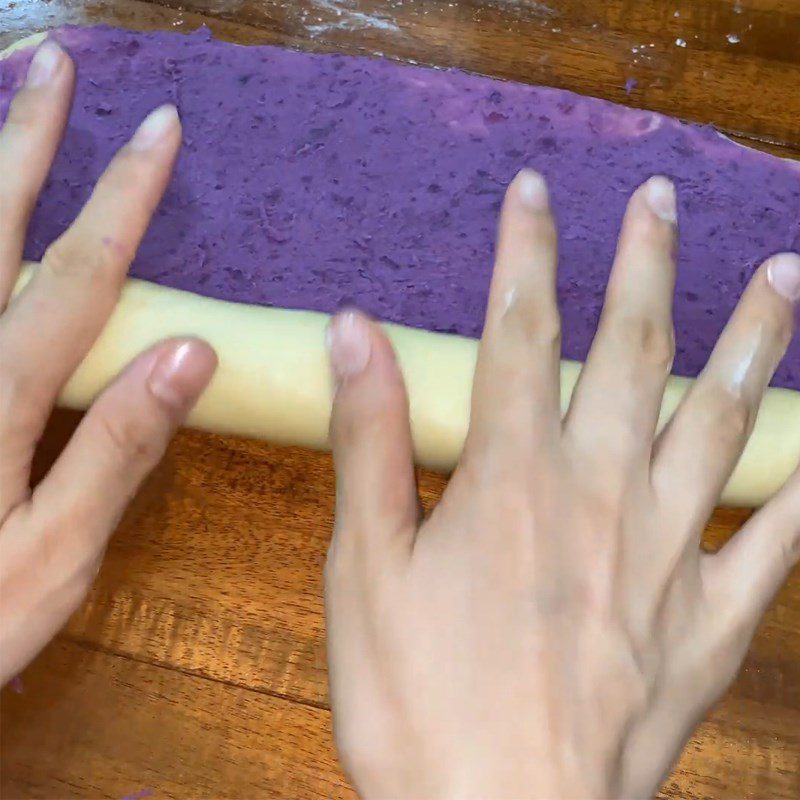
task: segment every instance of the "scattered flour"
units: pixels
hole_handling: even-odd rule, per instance
[[[312,36],[337,29],[352,30],[369,28],[400,33],[400,27],[392,20],[384,16],[372,15],[350,8],[346,0],[313,0],[314,5],[317,9],[335,15],[336,19],[329,22],[324,22],[321,17],[318,24],[306,25],[306,29]]]

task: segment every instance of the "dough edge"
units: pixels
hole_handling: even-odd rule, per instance
[[[187,422],[200,429],[320,449],[327,449],[332,390],[323,336],[330,316],[320,313],[232,303],[129,278],[109,323],[60,396],[59,405],[84,410],[137,354],[170,336],[197,336],[214,346],[221,366]],[[407,385],[416,458],[420,465],[445,473],[455,468],[468,428],[472,379],[477,355],[478,340],[387,324],[386,330],[396,350]],[[800,392],[772,387],[767,391],[749,443],[722,495],[723,505],[758,506],[774,495],[800,463]],[[674,376],[668,380],[659,425],[664,426],[693,380]],[[581,364],[562,360],[561,371],[562,410],[566,410]],[[0,59],[18,49],[35,46],[48,35],[45,31],[19,40],[0,53]],[[22,290],[37,266],[25,264],[14,294]]]

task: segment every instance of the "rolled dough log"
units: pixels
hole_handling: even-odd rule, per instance
[[[232,303],[137,280],[129,280],[108,326],[61,395],[61,405],[84,410],[131,359],[154,343],[168,336],[193,335],[209,341],[220,357],[219,371],[189,420],[191,425],[211,431],[241,435],[321,449],[326,447],[331,401],[331,389],[323,334],[329,318],[326,314]],[[394,325],[385,327],[396,348],[409,390],[413,433],[418,463],[435,470],[448,471],[456,465],[468,426],[471,385],[477,351],[477,340]],[[724,504],[750,506],[762,504],[782,485],[800,461],[800,392],[772,388],[767,393],[750,442],[722,497]],[[692,380],[673,376],[667,387],[661,417],[662,425],[671,415]],[[562,406],[565,410],[581,366],[577,362],[563,361],[561,370]],[[19,41],[0,54],[0,59],[15,49],[34,46],[46,36],[43,32]],[[15,290],[19,293],[36,265],[27,264]]]
[[[332,394],[323,334],[329,318],[326,314],[230,303],[133,279],[127,281],[121,300],[105,330],[64,391],[59,402],[70,408],[85,409],[128,361],[154,343],[168,336],[194,335],[207,340],[216,350],[220,359],[219,371],[191,416],[190,424],[202,429],[321,449],[326,448]],[[457,462],[468,427],[471,387],[477,351],[477,340],[394,325],[385,326],[396,350],[408,387],[416,458],[420,464],[438,471],[450,471]],[[781,486],[800,461],[800,393],[774,387],[767,392],[753,435],[721,500],[727,505],[759,506]],[[670,417],[692,380],[672,376],[667,387],[661,417],[662,424]],[[564,360],[561,370],[562,409],[566,409],[581,364]],[[26,265],[16,289],[17,293],[27,282],[35,265]]]

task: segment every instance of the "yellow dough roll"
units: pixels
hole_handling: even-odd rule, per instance
[[[121,299],[106,328],[61,395],[61,405],[84,410],[124,366],[143,350],[166,337],[192,335],[208,341],[219,354],[220,369],[188,421],[191,425],[208,430],[321,449],[326,448],[332,393],[323,335],[329,318],[326,314],[230,303],[131,279],[127,281]],[[397,352],[409,391],[412,426],[418,463],[435,470],[450,471],[458,460],[468,426],[471,388],[478,344],[476,340],[393,325],[385,326]],[[724,504],[749,506],[764,503],[784,482],[800,462],[800,393],[775,388],[768,390],[749,443],[723,496]],[[660,423],[667,421],[692,380],[671,376],[665,395]],[[566,408],[581,365],[565,360],[561,368],[562,407]],[[27,265],[15,291],[20,290],[36,265]]]

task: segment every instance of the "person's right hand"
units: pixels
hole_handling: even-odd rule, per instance
[[[0,685],[26,665],[64,623],[83,598],[95,576],[107,542],[131,496],[161,456],[171,436],[207,385],[216,367],[216,356],[207,344],[191,339],[165,341],[138,357],[98,398],[49,474],[32,492],[29,485],[32,455],[57,396],[103,328],[116,304],[130,263],[168,181],[180,143],[181,129],[175,108],[167,105],[153,112],[108,167],[75,223],[48,249],[28,286],[13,300],[12,292],[19,274],[27,223],[56,151],[70,106],[74,76],[73,63],[52,40],[39,47],[30,67],[26,83],[14,99],[0,134]]]
[[[331,356],[337,387],[331,431],[337,472],[337,514],[326,570],[326,605],[333,722],[339,754],[356,787],[367,800],[513,800],[647,796],[654,792],[697,722],[735,676],[763,611],[800,555],[800,472],[716,555],[700,549],[701,532],[748,439],[764,391],[793,333],[793,306],[800,298],[800,257],[789,253],[771,258],[755,275],[704,370],[665,429],[657,436],[656,425],[673,354],[672,302],[677,215],[674,189],[667,179],[656,176],[634,193],[627,211],[597,335],[563,422],[559,394],[559,315],[556,299],[556,232],[543,179],[525,171],[513,182],[504,203],[493,283],[474,382],[471,423],[463,457],[438,507],[422,520],[414,478],[407,398],[391,346],[378,325],[355,313],[340,314],[331,327]]]

